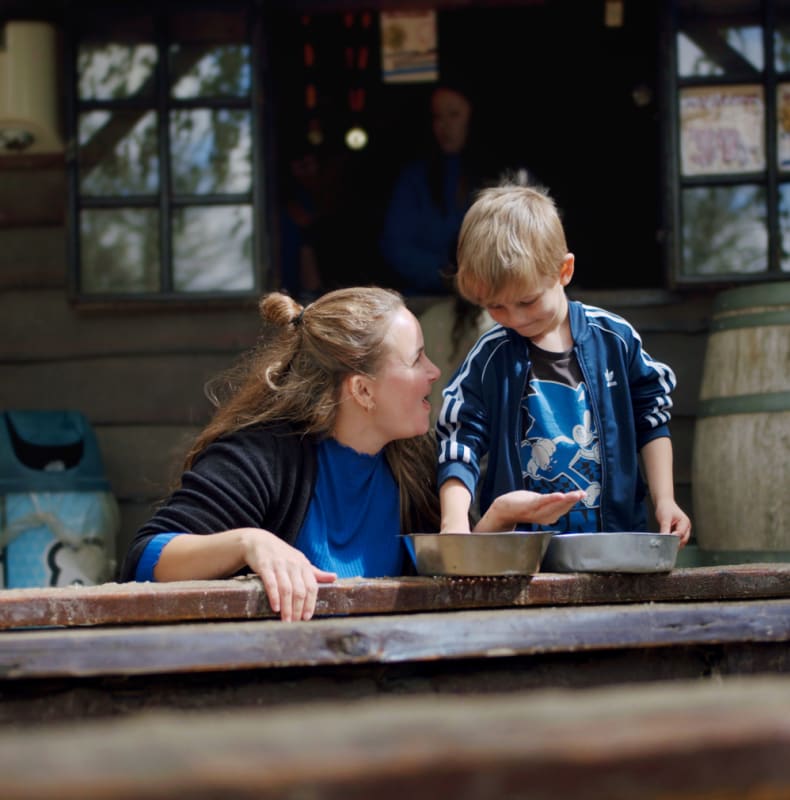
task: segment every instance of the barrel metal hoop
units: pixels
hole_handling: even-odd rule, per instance
[[[698,417],[722,416],[736,414],[769,413],[790,411],[790,391],[751,394],[726,397],[709,398],[700,401],[698,409]]]
[[[790,307],[779,310],[753,311],[749,313],[730,314],[717,316],[712,319],[710,325],[711,332],[734,329],[754,327],[790,325]]]
[[[714,314],[723,311],[732,311],[738,309],[746,309],[764,306],[769,306],[787,305],[790,301],[790,280],[784,280],[746,286],[724,291],[716,297],[713,308]]]

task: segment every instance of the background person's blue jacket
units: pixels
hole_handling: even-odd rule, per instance
[[[645,488],[639,467],[638,453],[645,444],[658,437],[669,436],[671,397],[677,381],[671,367],[652,359],[643,348],[640,336],[626,320],[608,311],[571,301],[568,308],[575,353],[588,388],[589,401],[600,439],[602,479],[601,500],[601,531],[646,531]],[[522,400],[530,366],[529,341],[516,332],[496,324],[478,340],[443,392],[443,405],[436,425],[439,442],[438,486],[450,478],[461,479],[474,498],[484,455],[489,454],[480,496],[480,514],[484,513],[494,499],[503,493],[524,488],[520,451]]]
[[[465,197],[460,204],[456,198],[461,174],[461,159],[457,156],[442,157],[445,209],[437,207],[431,195],[427,161],[417,161],[406,166],[396,181],[386,214],[379,244],[381,252],[386,262],[403,280],[402,291],[407,294],[426,293],[444,294],[449,290],[441,274],[447,271],[451,263],[459,230],[471,198]]]

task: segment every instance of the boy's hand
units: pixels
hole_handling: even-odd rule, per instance
[[[683,547],[688,543],[691,531],[691,523],[689,518],[682,510],[673,499],[661,500],[655,505],[654,512],[656,520],[659,526],[659,532],[665,534],[670,533],[680,537],[680,546]]]
[[[475,527],[473,532],[491,532],[511,530],[519,523],[533,523],[541,525],[549,525],[554,523],[585,496],[583,489],[565,493],[557,492],[545,494],[524,490],[516,490],[497,497]]]

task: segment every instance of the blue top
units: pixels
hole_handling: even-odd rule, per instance
[[[159,560],[162,551],[167,543],[180,534],[178,533],[163,533],[157,535],[150,540],[146,546],[137,564],[135,575],[135,580],[140,582],[151,581],[155,581],[154,573],[154,569]]]
[[[597,433],[600,452],[600,522],[602,531],[633,531],[646,530],[645,487],[639,468],[638,452],[654,438],[669,436],[671,396],[677,381],[670,367],[651,358],[643,348],[639,334],[625,319],[608,311],[573,301],[569,302],[569,316],[575,354],[586,386],[592,426]],[[523,399],[531,364],[530,341],[512,330],[496,325],[480,337],[447,386],[437,424],[439,443],[438,486],[451,477],[459,478],[475,497],[478,480],[482,478],[479,509],[483,514],[496,496],[524,487],[519,439]],[[480,463],[487,452],[488,464],[483,476]]]
[[[317,444],[317,478],[309,506],[294,546],[305,554],[314,566],[337,573],[339,577],[381,577],[402,574],[404,550],[400,537],[399,492],[383,451],[373,456],[358,453],[330,438]],[[135,570],[135,580],[152,582],[154,568],[165,545],[178,533],[158,533],[147,544]]]
[[[434,204],[428,181],[428,163],[424,161],[415,162],[406,166],[396,181],[385,219],[380,242],[381,253],[387,262],[406,282],[404,293],[447,293],[447,288],[439,273],[448,267],[462,221],[468,206],[468,198],[460,207],[456,199],[461,170],[461,158],[457,155],[443,157],[444,195],[444,211]]]
[[[336,572],[339,577],[381,577],[401,574],[404,551],[400,538],[399,493],[383,451],[373,456],[360,453],[329,438],[318,445],[318,470],[315,490],[305,519],[295,544],[316,567]]]

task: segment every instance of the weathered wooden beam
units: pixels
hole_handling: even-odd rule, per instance
[[[540,573],[533,576],[490,578],[450,578],[344,579],[319,588],[317,616],[355,615],[480,608],[646,602],[699,601],[790,597],[790,564],[752,564],[679,569],[667,574],[575,574]],[[162,584],[153,583],[105,584],[99,586],[0,590],[0,629],[48,626],[83,626],[209,620],[270,618],[274,616],[257,577],[210,581],[191,581]]]
[[[276,620],[73,629],[6,631],[0,638],[0,674],[8,679],[108,675],[126,675],[351,664],[379,664],[477,658],[495,658],[535,654],[752,642],[771,643],[790,641],[790,599],[696,603],[652,603],[594,606],[514,609],[332,618],[285,625]]]
[[[279,709],[248,709],[232,712],[157,712],[79,724],[28,727],[0,733],[0,768],[4,796],[24,800],[107,800],[190,798],[241,798],[335,800],[432,800],[436,798],[534,800],[580,797],[596,800],[710,800],[714,798],[779,800],[790,795],[790,682],[786,677],[715,682],[683,682],[581,691],[555,691],[469,697],[374,699],[351,703],[316,703]]]

